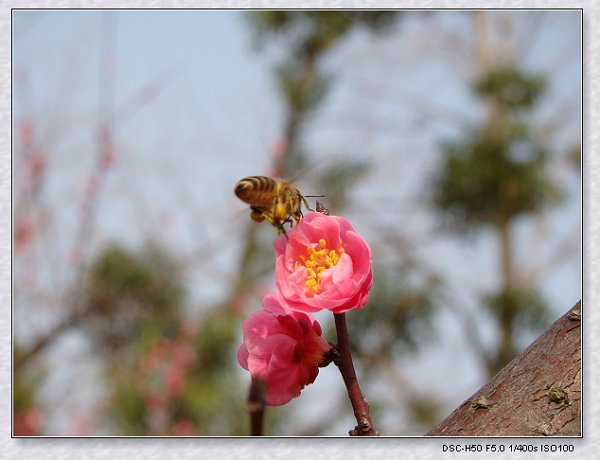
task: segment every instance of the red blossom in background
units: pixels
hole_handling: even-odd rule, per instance
[[[14,436],[38,436],[45,419],[43,412],[39,409],[34,407],[32,408],[26,409],[19,412],[14,415]]]
[[[100,157],[100,161],[101,167],[105,170],[111,169],[115,166],[116,162],[116,156],[115,151],[111,148],[104,148],[101,152]]]
[[[368,292],[372,285],[372,260],[370,247],[359,235],[345,218],[337,216],[328,216],[312,211],[304,217],[297,226],[288,232],[289,242],[283,236],[275,242],[276,264],[275,272],[277,289],[285,302],[294,310],[311,313],[326,309],[338,314],[353,309],[363,308],[368,299]]]
[[[29,121],[23,121],[18,125],[19,140],[24,147],[30,147],[33,143],[35,135],[35,127],[33,123]]]
[[[184,419],[180,419],[175,422],[173,429],[173,436],[193,436],[195,433],[195,426],[190,420]]]
[[[263,301],[264,310],[253,313],[243,322],[244,342],[238,349],[238,362],[242,367],[250,372],[253,378],[263,379],[266,384],[266,406],[280,406],[299,396],[302,389],[315,380],[319,372],[318,366],[325,361],[324,355],[332,347],[321,337],[322,331],[320,325],[311,315],[292,311],[273,294],[268,294]]]
[[[289,140],[285,137],[280,137],[273,140],[269,148],[270,153],[272,158],[272,168],[267,172],[267,176],[277,178],[281,178],[282,176],[280,168],[276,165],[280,165],[282,159],[286,154],[290,147]]]
[[[168,400],[181,396],[185,389],[185,378],[196,359],[193,349],[186,343],[176,339],[159,338],[156,342],[150,352],[139,361],[139,369],[148,382],[147,397],[148,406],[152,409],[165,410]]]
[[[71,423],[72,427],[70,431],[75,436],[89,436],[93,434],[90,428],[89,422],[86,417],[81,410],[77,409],[70,410]]]

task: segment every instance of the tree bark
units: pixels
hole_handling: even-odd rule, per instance
[[[461,405],[434,429],[424,435],[429,436],[582,436],[581,421],[581,300],[576,305],[558,320],[532,344],[506,366],[491,380]]]

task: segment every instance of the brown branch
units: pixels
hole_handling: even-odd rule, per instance
[[[265,398],[266,382],[262,379],[253,377],[247,403],[247,405],[250,417],[250,432],[251,436],[264,436],[264,431]]]
[[[29,361],[45,349],[49,345],[53,343],[61,334],[72,327],[76,326],[79,322],[95,312],[96,306],[91,304],[80,310],[76,310],[70,313],[68,317],[43,336],[37,340],[35,344],[25,351],[24,351],[14,358],[13,368],[15,373],[19,372],[25,365]]]
[[[352,436],[377,436],[377,431],[373,428],[369,410],[369,404],[362,394],[353,364],[350,348],[345,316],[345,313],[334,314],[334,318],[336,329],[338,342],[336,347],[340,355],[333,360],[340,370],[345,384],[358,425],[348,433]]]
[[[434,429],[428,432],[427,436],[581,436],[581,300],[574,307],[557,321],[522,353],[514,359],[476,393],[462,404]]]

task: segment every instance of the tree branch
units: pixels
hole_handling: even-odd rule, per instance
[[[345,313],[334,314],[334,318],[336,329],[338,342],[337,347],[339,355],[334,361],[340,370],[350,399],[354,414],[358,424],[354,429],[349,431],[350,436],[377,436],[377,432],[373,427],[369,411],[369,404],[362,394],[355,371],[352,360],[346,323]]]
[[[427,436],[581,436],[581,300],[575,306],[558,320],[522,353],[514,359],[476,393],[462,404],[434,429],[428,432]]]

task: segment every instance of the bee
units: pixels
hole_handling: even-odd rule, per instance
[[[301,207],[303,203],[307,210],[312,211],[304,195],[288,182],[263,176],[249,176],[239,181],[235,187],[235,195],[246,203],[250,204],[252,221],[261,222],[266,220],[277,229],[279,234],[288,237],[283,224],[289,222],[293,227],[293,219],[298,224],[302,216]]]

